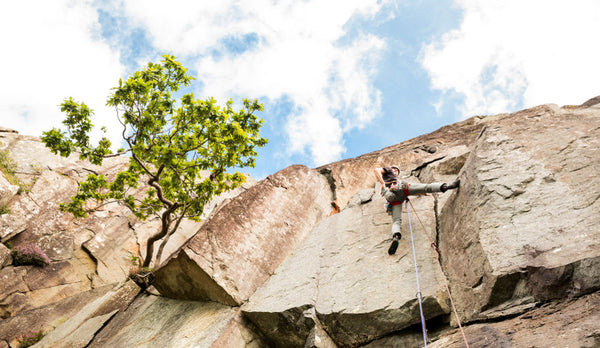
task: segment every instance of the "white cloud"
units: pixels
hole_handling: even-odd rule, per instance
[[[529,107],[545,103],[570,104],[579,104],[600,93],[597,88],[600,72],[597,68],[597,62],[600,58],[600,48],[597,44],[597,34],[600,30],[600,2],[592,0],[557,1],[537,0],[498,0],[481,2],[476,0],[456,0],[464,11],[464,17],[460,28],[447,33],[438,41],[429,44],[423,48],[421,63],[429,72],[433,88],[465,96],[462,111],[466,117],[476,114],[487,114],[512,111],[521,106]]]
[[[346,44],[340,45],[337,41],[346,34],[344,26],[354,15],[373,16],[381,10],[382,4],[375,0],[367,1],[273,1],[267,0],[254,1],[251,5],[239,1],[204,2],[173,1],[167,6],[160,6],[160,1],[127,1],[128,14],[151,33],[156,47],[179,55],[200,56],[194,65],[199,79],[205,87],[201,94],[214,97],[220,102],[232,96],[259,98],[275,101],[284,97],[292,101],[295,107],[288,120],[287,132],[292,153],[305,153],[307,148],[316,165],[339,159],[344,151],[343,134],[353,128],[361,127],[373,119],[380,109],[380,94],[373,86],[372,79],[374,72],[371,68],[384,47],[384,41],[374,36],[362,35]],[[257,47],[240,52],[230,52],[223,45],[223,39],[240,38],[249,34],[255,35]],[[222,55],[209,55],[214,50],[220,51]]]
[[[290,144],[289,152],[304,152],[304,148],[309,145],[310,154],[316,164],[324,164],[330,162],[344,150],[342,142],[342,129],[338,119],[332,117],[328,117],[328,110],[322,107],[327,104],[323,102],[317,102],[306,107],[301,113],[297,113],[291,116],[287,124]]]
[[[89,2],[75,1],[8,1],[0,3],[0,45],[3,49],[3,53],[0,57],[0,77],[2,75],[0,111],[0,125],[18,130],[21,134],[41,135],[42,131],[61,126],[61,122],[64,118],[59,109],[59,104],[67,97],[72,96],[76,99],[83,102],[96,111],[94,124],[107,127],[114,134],[119,134],[116,130],[119,126],[113,111],[105,107],[106,98],[122,73],[123,69],[119,62],[119,53],[112,51],[100,37],[96,11]],[[119,140],[115,135],[113,141]]]
[[[120,53],[114,45],[127,44],[131,46],[120,48],[130,64],[154,52],[175,54],[187,66],[196,70],[198,79],[203,85],[202,96],[214,96],[222,104],[229,97],[260,98],[266,105],[282,100],[291,101],[293,106],[283,123],[290,145],[281,148],[310,156],[316,165],[339,159],[344,152],[344,134],[353,129],[363,127],[381,112],[381,93],[373,86],[374,67],[386,44],[381,38],[360,32],[347,36],[349,21],[357,16],[390,19],[382,10],[385,0],[280,1],[256,0],[250,4],[238,0],[206,1],[174,0],[167,5],[159,0],[111,0],[107,2],[60,0],[29,2],[3,2],[0,6],[0,31],[14,35],[2,35],[0,43],[8,54],[0,55],[0,67],[3,78],[0,107],[0,125],[16,129],[25,134],[39,135],[43,131],[59,125],[64,116],[58,108],[64,98],[72,96],[79,101],[83,101],[96,111],[94,124],[107,127],[114,143],[120,141],[120,127],[113,111],[105,107],[106,98],[126,69],[120,62]],[[144,47],[140,54],[132,54],[136,43],[128,43],[134,36],[128,36],[140,27],[154,47]],[[111,13],[116,22],[105,24],[111,34],[103,39],[98,9]],[[241,45],[239,49],[231,49],[231,43]],[[257,47],[243,47],[249,44]]]

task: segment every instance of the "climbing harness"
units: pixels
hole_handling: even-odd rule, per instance
[[[392,190],[397,186],[399,186],[402,190],[407,200],[408,200],[409,192],[409,183],[407,182],[401,181],[400,183],[396,181],[392,181],[394,182],[386,183],[385,185],[388,189]],[[401,204],[403,202],[398,202],[398,204]]]
[[[411,240],[412,244],[414,261],[417,283],[417,292],[421,317],[425,347],[427,347],[427,338],[424,315],[423,314],[422,304],[419,281],[414,242],[411,220],[408,204],[410,203],[410,205],[421,225],[425,234],[429,240],[433,249],[438,255],[438,260],[437,264],[443,274],[443,270],[439,261],[439,257],[441,257],[441,253],[427,232],[425,226],[417,214],[415,209],[411,202],[407,198],[406,203],[406,207],[411,235]],[[464,341],[466,347],[470,348],[459,317],[449,289],[448,283],[445,277],[442,277],[444,281],[444,285],[450,301],[452,309]]]
[[[399,185],[400,185],[401,188],[406,198],[406,201],[408,201],[409,191],[409,183],[405,182],[401,182],[400,184],[396,181],[395,181],[388,184],[386,184],[386,187],[391,190],[393,188]],[[404,202],[400,201],[392,201],[387,203],[386,207],[386,211],[390,216],[392,212],[392,207],[396,205],[400,205]]]
[[[401,187],[402,187],[404,195],[405,195],[407,200],[408,202],[409,190],[409,183],[405,182],[403,182]]]
[[[420,312],[422,327],[424,343],[427,348],[427,335],[426,331],[424,313],[423,315],[422,301],[420,289],[418,269],[415,249],[413,233],[411,221],[410,214],[408,207],[408,203],[409,201],[407,197],[406,202],[406,207],[407,211],[410,230],[411,237],[411,241],[413,253],[414,265],[416,274],[417,294]]]

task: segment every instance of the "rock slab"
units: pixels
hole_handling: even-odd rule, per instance
[[[309,236],[300,244],[263,287],[259,288],[246,305],[242,306],[244,312],[277,347],[302,347],[308,341],[313,330],[320,329],[336,344],[342,346],[358,346],[408,327],[420,321],[415,270],[411,247],[408,218],[405,210],[403,221],[404,236],[396,254],[391,256],[386,253],[391,239],[391,218],[385,211],[385,200],[372,189],[366,189],[358,193],[340,213],[329,217],[316,226]],[[413,197],[412,202],[414,209],[412,219],[418,214],[426,227],[425,231],[413,221],[418,268],[425,315],[428,319],[449,313],[448,299],[442,287],[443,274],[425,232],[435,234],[434,197]]]
[[[303,166],[295,165],[287,168],[263,180],[230,201],[218,211],[182,249],[171,258],[156,274],[155,287],[165,296],[178,299],[203,301],[210,300],[229,305],[238,305],[247,300],[257,287],[264,283],[291,251],[329,211],[331,194],[326,179],[316,171]]]
[[[110,322],[94,339],[87,347],[209,347],[254,348],[265,347],[266,343],[253,331],[251,324],[247,324],[241,316],[239,309],[212,302],[185,301],[144,294],[138,298],[123,312],[116,315]]]

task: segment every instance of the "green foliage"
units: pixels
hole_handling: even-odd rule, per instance
[[[10,209],[8,205],[9,204],[4,204],[0,205],[0,215],[9,214],[10,214]]]
[[[4,176],[10,184],[19,186],[17,194],[20,194],[24,192],[28,192],[38,178],[34,178],[31,183],[25,183],[19,179],[16,175],[17,169],[17,164],[10,156],[8,150],[0,150],[0,172],[4,174]],[[39,174],[42,168],[34,168],[37,174]],[[8,213],[9,212],[3,209],[4,213]],[[0,210],[0,216],[2,213]]]
[[[7,180],[14,185],[19,185],[20,183],[18,179],[15,175],[17,168],[17,166],[10,156],[8,150],[0,150],[0,172],[2,172]]]
[[[37,331],[31,330],[20,338],[17,341],[19,345],[19,348],[22,348],[29,347],[35,344],[41,340],[44,337],[43,324],[41,329]]]
[[[161,230],[148,240],[146,268],[153,253],[153,242],[174,233],[183,217],[199,221],[205,205],[215,196],[239,186],[245,181],[244,176],[237,172],[229,173],[228,170],[255,165],[256,149],[265,145],[268,141],[258,135],[263,122],[254,114],[264,108],[257,100],[243,100],[243,107],[237,111],[233,109],[233,101],[229,100],[224,107],[217,106],[215,99],[201,100],[195,99],[193,94],[184,94],[178,102],[172,95],[182,86],[189,86],[193,79],[174,57],[165,55],[160,64],[151,63],[143,70],[136,72],[125,81],[121,80],[107,101],[107,105],[113,106],[123,127],[123,139],[127,146],[115,155],[130,154],[129,167],[111,180],[102,175],[91,174],[85,181],[80,183],[77,194],[66,204],[61,205],[61,209],[71,212],[77,217],[85,217],[88,213],[84,204],[92,199],[97,202],[118,201],[125,205],[141,220],[151,215],[158,215],[162,220]],[[64,101],[60,109],[67,114],[63,123],[67,128],[66,132],[55,129],[45,132],[42,141],[55,153],[66,156],[76,151],[81,157],[99,165],[106,156],[115,156],[110,153],[110,142],[104,137],[96,147],[90,144],[89,133],[93,126],[90,120],[93,111],[84,104],[69,98]],[[147,184],[144,198],[138,199],[129,193],[142,183]],[[211,172],[209,177],[200,175],[204,171]]]
[[[90,117],[93,115],[93,111],[84,103],[76,103],[72,97],[64,100],[61,106],[61,111],[66,113],[66,118],[62,123],[67,127],[68,133],[55,128],[49,131],[43,133],[42,140],[51,151],[62,156],[67,157],[74,151],[79,151],[79,155],[80,159],[86,159],[95,164],[101,164],[104,156],[110,153],[110,141],[105,137],[102,138],[97,147],[94,147],[90,144],[89,133],[93,128]],[[103,129],[104,133],[107,130]]]
[[[139,257],[135,255],[132,254],[130,257],[130,261],[133,266],[139,266]]]

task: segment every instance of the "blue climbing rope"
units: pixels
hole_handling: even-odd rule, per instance
[[[425,322],[422,305],[422,301],[420,289],[419,276],[415,249],[413,233],[408,203],[408,198],[406,201],[406,208],[408,216],[409,226],[410,230],[412,247],[413,253],[414,265],[416,274],[417,294],[419,305],[421,319],[423,334],[424,344],[425,348],[427,348],[427,336]]]

